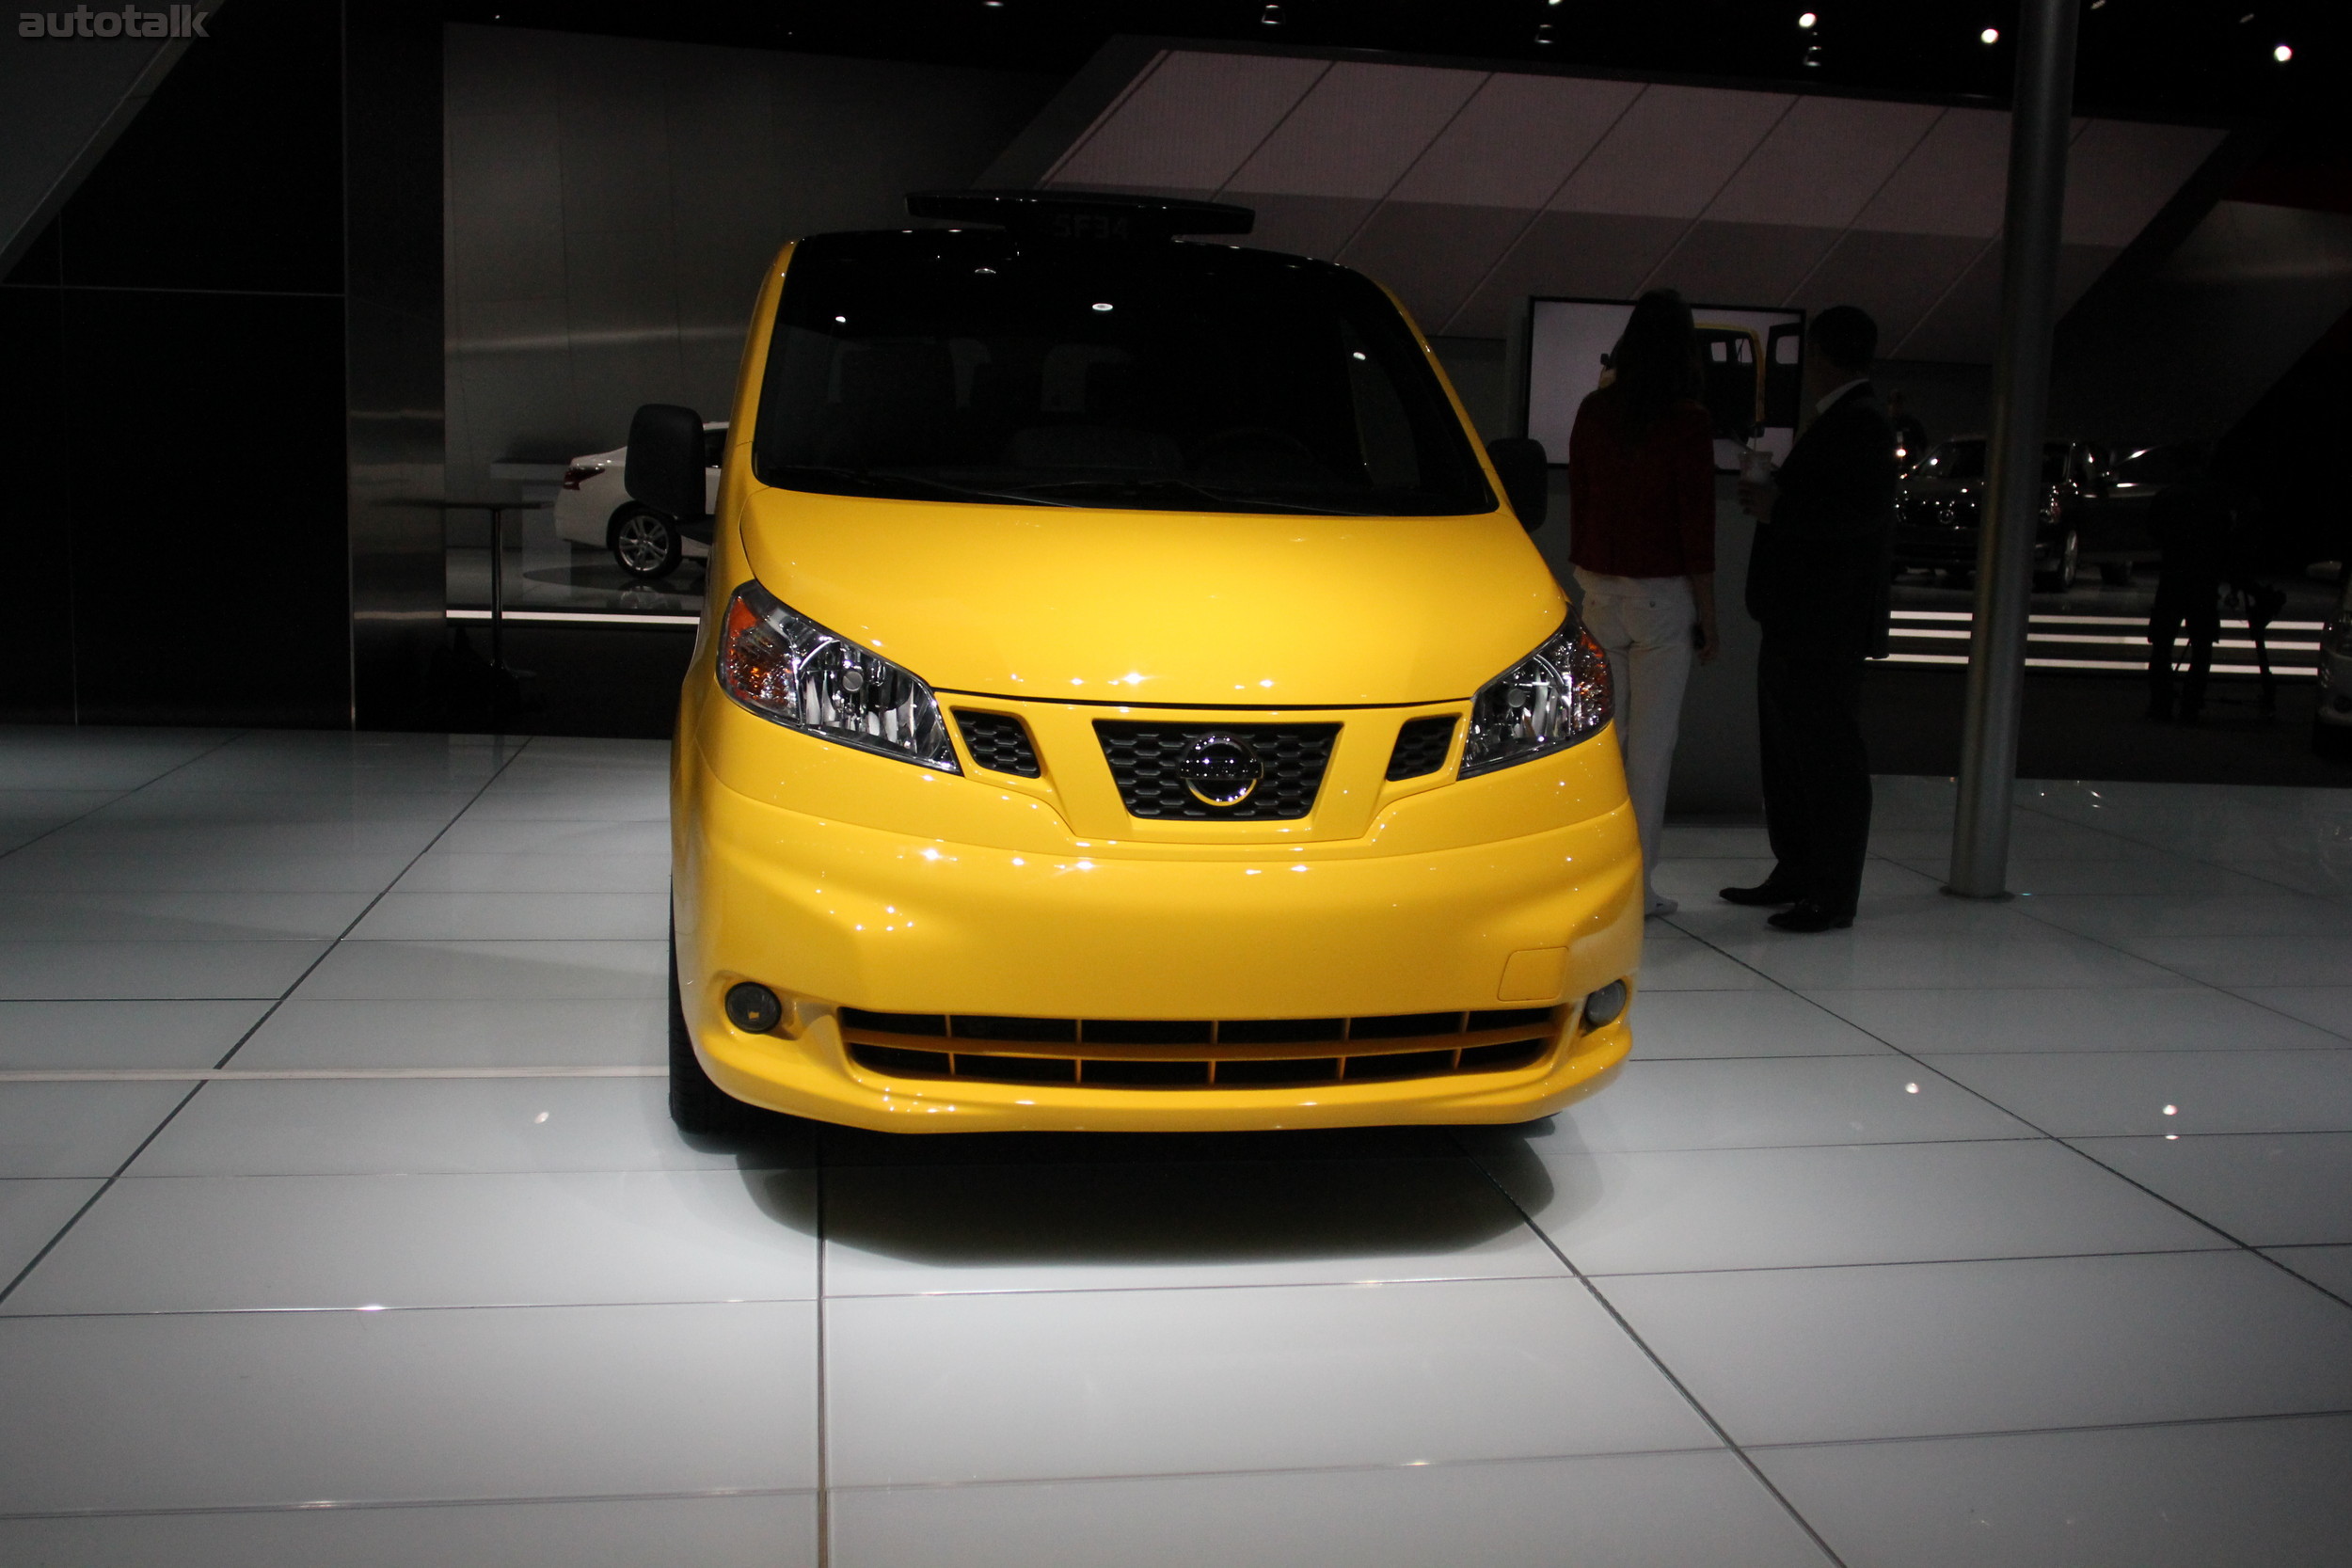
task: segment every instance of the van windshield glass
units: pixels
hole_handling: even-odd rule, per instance
[[[1410,331],[1383,293],[1359,276],[1326,264],[1262,252],[1179,243],[1095,244],[1017,241],[994,231],[927,231],[825,236],[803,243],[791,259],[765,373],[753,451],[757,477],[768,485],[836,494],[1118,509],[1432,515],[1488,512],[1497,506],[1468,439]]]

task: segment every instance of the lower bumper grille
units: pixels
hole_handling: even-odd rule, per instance
[[[1224,1086],[1271,1087],[1426,1078],[1514,1070],[1532,1066],[1552,1050],[1560,1031],[1560,1009],[1534,1008],[1317,1020],[1171,1021],[1055,1020],[959,1015],[886,1014],[843,1007],[838,1017],[849,1055],[861,1067],[887,1077],[1028,1084],[1089,1085],[1149,1090]]]

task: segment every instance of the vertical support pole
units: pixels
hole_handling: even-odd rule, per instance
[[[1964,897],[2004,896],[2028,621],[2031,556],[2041,500],[2042,465],[2080,0],[2022,0],[2003,245],[2003,287],[1993,399],[1993,414],[1952,856],[1947,891]]]

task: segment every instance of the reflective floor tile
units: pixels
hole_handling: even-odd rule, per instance
[[[2151,849],[2124,856],[2095,858],[2058,858],[2013,854],[2006,879],[2009,892],[2021,895],[2261,895],[2278,891],[2278,885],[2228,868]],[[1941,856],[1907,860],[1903,863],[1932,875],[1942,875],[1948,865]]]
[[[1661,861],[1651,879],[1660,892],[1680,901],[1685,911],[1713,908],[1736,909],[1720,901],[1719,891],[1725,886],[1752,886],[1766,880],[1775,863],[1768,856],[1754,858],[1668,858]],[[1936,891],[1936,879],[1889,861],[1874,858],[1867,862],[1862,891],[1865,899]]]
[[[328,948],[325,941],[187,941],[165,942],[0,942],[0,998],[33,1000],[275,998],[289,990]]]
[[[1549,1193],[1528,1191],[1534,1170],[1498,1166],[1497,1176],[1581,1271],[1592,1274],[1760,1268],[2224,1247],[2227,1240],[2057,1143],[2038,1140],[1552,1156],[1537,1165]]]
[[[301,989],[301,997],[330,999],[641,999],[666,995],[667,950],[662,941],[378,941],[344,942],[332,951]]]
[[[473,789],[437,792],[364,792],[348,789],[172,791],[143,790],[131,793],[91,815],[92,824],[137,824],[180,826],[197,830],[217,825],[274,826],[290,823],[405,822],[434,830],[453,819],[476,798]]]
[[[1716,1447],[1712,1434],[1580,1285],[1570,1280],[850,1298],[827,1306],[828,1428],[834,1484],[844,1486],[1307,1467]]]
[[[911,1135],[813,1122],[804,1125],[820,1146],[827,1171],[862,1166],[1101,1166],[1105,1165],[1191,1166],[1232,1162],[1290,1163],[1461,1158],[1454,1129],[1432,1126],[1367,1127],[1204,1133],[1163,1132],[933,1132]]]
[[[7,1312],[46,1314],[321,1307],[530,1306],[809,1299],[815,1294],[817,1226],[810,1173],[724,1170],[449,1176],[168,1178],[118,1181],[8,1300]]]
[[[2266,1248],[2265,1255],[2352,1305],[2352,1245]]]
[[[2352,978],[2352,937],[2234,936],[2117,938],[2118,945],[2197,981],[2222,986],[2338,986]]]
[[[1760,823],[1738,825],[1708,825],[1679,823],[1670,819],[1661,835],[1661,862],[1697,858],[1769,858],[1771,854],[1767,832]]]
[[[2352,1409],[2352,1310],[2248,1252],[2230,1251],[1607,1277],[1599,1287],[1697,1399],[1740,1444],[1840,1441]]]
[[[635,1000],[322,1000],[306,990],[281,1004],[234,1058],[237,1069],[333,1068],[665,1066],[667,1059],[667,1003],[658,996]]]
[[[2089,1138],[2076,1143],[2085,1153],[2252,1246],[2352,1242],[2352,1132]]]
[[[0,1290],[5,1290],[104,1184],[100,1179],[51,1179],[0,1178]]]
[[[0,1002],[0,1069],[169,1068],[210,1068],[227,1054],[269,1009],[268,1000]]]
[[[398,878],[417,852],[409,848],[358,850],[354,852],[237,851],[183,847],[160,853],[111,848],[42,853],[64,839],[62,832],[0,860],[0,890],[63,893],[187,891],[312,893],[381,891]]]
[[[2352,863],[2340,855],[2327,860],[2301,858],[2253,860],[2223,859],[2217,863],[2230,870],[2271,885],[2319,895],[2340,897],[2352,896]]]
[[[111,894],[0,893],[0,942],[95,942],[110,943],[181,941],[238,941],[313,938],[332,941],[366,911],[375,894],[354,891],[340,893],[187,893]]]
[[[434,845],[435,854],[520,854],[588,857],[613,855],[668,857],[671,851],[670,825],[665,821],[617,822],[554,819],[481,820],[470,815],[459,817]]]
[[[421,857],[396,885],[395,893],[628,893],[666,895],[670,883],[671,859],[668,853],[453,853],[437,848]]]
[[[189,1508],[355,1501],[667,1494],[739,1488],[806,1489],[815,1483],[815,1308],[789,1303],[360,1312],[255,1312],[0,1319],[0,1513]]]
[[[1920,1053],[2280,1049],[2341,1049],[2337,1037],[2280,1016],[2279,1012],[2209,988],[2184,987],[2176,989],[1978,988],[1921,990],[1806,990],[1804,996],[1902,1050]]]
[[[1765,1147],[2032,1136],[2031,1129],[1915,1063],[1890,1055],[1632,1062],[1614,1085],[1527,1129],[1465,1129],[1459,1136],[1475,1150],[1523,1144],[1536,1153]]]
[[[2304,1022],[2344,1038],[2352,1039],[2352,986],[2284,987],[2252,987],[2233,985],[2229,988],[2233,992],[2260,1006]]]
[[[1755,1450],[1753,1457],[1851,1568],[2209,1568],[2225,1564],[2281,1568],[2340,1568],[2352,1531],[2352,1418],[2331,1417]]]
[[[1646,922],[1639,981],[1642,990],[1652,993],[1675,990],[1739,990],[1769,989],[1772,983],[1753,970],[1734,961],[1661,919]]]
[[[1880,895],[1865,895],[1853,931],[1816,934],[1821,942],[1844,945],[1866,938],[1883,941],[1890,937],[2001,939],[2016,942],[2033,941],[2044,930],[2009,903],[1954,899],[1931,885]],[[1711,899],[1688,904],[1671,918],[1676,926],[1741,958],[1751,951],[1779,951],[1791,939],[1766,923],[1772,911],[1733,905]]]
[[[2352,1053],[2328,1051],[2233,1051],[1934,1056],[1934,1066],[2055,1136],[2071,1137],[2107,1134],[2352,1131]]]
[[[2179,985],[2180,977],[2151,963],[2022,918],[2013,934],[1905,934],[1874,930],[1865,919],[1849,930],[1800,935],[1762,929],[1761,934],[1740,941],[1713,938],[1730,957],[1789,988],[1807,990],[1873,988],[2042,987],[2113,988]]]
[[[0,1521],[0,1560],[22,1568],[814,1568],[818,1561],[816,1497],[806,1492],[750,1496],[250,1511]]]
[[[1448,1562],[1487,1568],[1555,1568],[1575,1565],[1739,1564],[1740,1568],[1813,1568],[1828,1560],[1735,1456],[1713,1451],[1262,1475],[1220,1475],[838,1492],[832,1502],[834,1563],[842,1568],[1190,1568],[1208,1563],[1249,1564],[1249,1568],[1425,1568]]]
[[[9,851],[78,819],[119,798],[119,790],[24,789],[0,787],[0,852]]]
[[[778,1118],[778,1148],[750,1149],[708,1140],[690,1146],[667,1119],[665,1080],[637,1078],[215,1083],[206,1086],[141,1157],[136,1175],[488,1174],[501,1171],[694,1169],[732,1167],[739,1161],[797,1164],[803,1131]]]
[[[1755,992],[1704,991],[1645,991],[1636,1001],[1632,1018],[1635,1060],[1754,1056],[1885,1054],[1889,1048],[1868,1034],[1804,998],[1781,990]]]
[[[564,789],[523,789],[490,787],[466,810],[469,817],[484,821],[541,820],[586,820],[609,822],[666,822],[670,812],[666,780],[657,784],[614,786],[593,783]]]
[[[1462,1159],[1089,1166],[873,1167],[826,1172],[826,1288],[829,1295],[1324,1283],[1565,1275],[1565,1269],[1476,1166]]]
[[[627,940],[666,941],[671,904],[667,893],[393,893],[386,894],[352,933],[357,940]]]
[[[0,1083],[0,1177],[111,1177],[191,1089],[185,1083],[141,1082],[137,1083]]]
[[[219,746],[232,732],[70,726],[10,726],[0,727],[0,786],[17,789],[135,789]]]
[[[2352,902],[2280,891],[2252,895],[2161,895],[2122,896],[2038,896],[2018,901],[2020,911],[2058,928],[2104,939],[2228,936],[2274,936],[2352,935]]]

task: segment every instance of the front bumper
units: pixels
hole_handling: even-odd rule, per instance
[[[1630,1049],[1626,1019],[1585,1030],[1574,1004],[1638,969],[1642,921],[1639,849],[1610,736],[1526,767],[1389,802],[1368,834],[1321,842],[1161,843],[1081,839],[1041,821],[1038,802],[981,779],[938,775],[787,734],[717,700],[687,705],[674,768],[675,909],[681,1001],[703,1066],[728,1094],[774,1110],[882,1130],[1214,1130],[1533,1119],[1600,1085]],[[1278,1087],[1095,1085],[893,1076],[851,1059],[839,1011],[1060,1020],[1294,1020],[1553,1008],[1546,1046],[1534,1060],[1501,1070]],[[909,796],[904,819],[962,825],[957,836],[858,824],[755,798],[730,784],[730,732],[762,754]],[[1486,842],[1464,842],[1464,812],[1482,800],[1494,822],[1525,827],[1533,800],[1597,798],[1609,803],[1586,816]],[[724,991],[742,979],[765,984],[786,1000],[786,1021],[771,1034],[743,1033],[724,1017]]]

